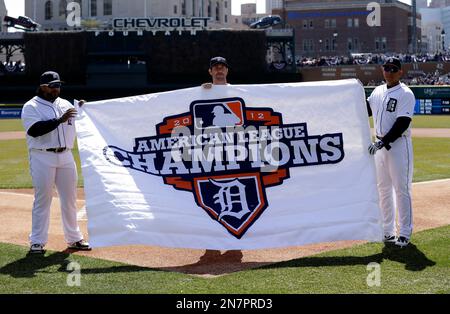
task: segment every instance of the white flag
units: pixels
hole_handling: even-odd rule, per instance
[[[214,86],[208,90],[200,87],[153,94],[87,103],[83,106],[77,121],[78,141],[84,179],[90,243],[95,247],[116,245],[143,244],[172,247],[212,249],[252,249],[282,247],[341,240],[382,241],[382,230],[373,156],[368,155],[367,147],[370,142],[370,133],[363,87],[355,80],[287,84]]]

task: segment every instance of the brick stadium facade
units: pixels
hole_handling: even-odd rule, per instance
[[[352,1],[324,0],[294,0],[286,2],[285,9],[276,9],[273,13],[283,15],[287,26],[295,28],[296,38],[296,55],[313,57],[318,56],[346,55],[350,53],[386,53],[390,52],[403,53],[411,52],[412,32],[412,11],[410,6],[395,0],[386,0],[381,3],[380,20],[381,26],[370,27],[367,22],[367,16],[372,12],[367,9],[367,3],[379,1],[356,0]],[[420,21],[418,21],[417,38],[421,37]]]

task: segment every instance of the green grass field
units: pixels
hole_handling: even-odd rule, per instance
[[[426,181],[439,179],[450,178],[450,138],[413,138],[414,156],[414,176],[413,178],[414,182]]]
[[[414,176],[413,181],[418,182],[446,178],[450,178],[450,140],[447,138],[413,138],[414,154]],[[25,140],[6,140],[0,142],[0,188],[32,188],[31,179],[28,168],[28,158]],[[74,149],[74,155],[78,166],[79,180],[78,185],[82,186],[83,183],[80,168],[79,155],[77,149]]]
[[[435,115],[431,116],[421,115],[416,115],[413,117],[412,126],[414,128],[450,128],[450,115],[439,115],[441,116]],[[370,125],[372,128],[373,126],[373,119],[371,118],[369,119]]]
[[[417,115],[413,117],[412,126],[414,128],[450,128],[450,115],[433,116]]]
[[[24,129],[21,120],[17,119],[0,119],[0,132],[19,131],[24,131]]]
[[[412,127],[417,128],[450,128],[450,115],[446,115],[438,116],[437,115],[431,116],[418,115],[413,117]],[[16,119],[5,119],[0,121],[0,132],[13,131],[23,131],[23,127],[20,120]],[[371,128],[373,125],[372,118],[370,118],[370,122]]]
[[[145,268],[58,252],[47,252],[45,256],[27,256],[27,248],[9,244],[0,244],[0,293],[101,293],[110,294],[121,293],[222,294],[253,293],[257,294],[340,293],[450,293],[450,251],[447,246],[450,235],[450,225],[436,229],[425,231],[415,234],[409,247],[401,249],[376,243],[372,243],[356,246],[348,249],[332,251],[321,254],[234,273],[214,278],[204,278],[156,269]],[[66,284],[68,275],[67,266],[73,260],[81,266],[81,287],[71,287]],[[367,269],[367,265],[373,262],[380,264],[380,286],[368,286],[367,279],[374,269]]]
[[[32,188],[31,178],[29,171],[29,165],[28,154],[26,146],[26,140],[22,139],[18,140],[8,140],[0,141],[0,188]],[[82,186],[83,180],[81,173],[79,155],[77,148],[73,150],[77,165],[79,177],[77,185]]]

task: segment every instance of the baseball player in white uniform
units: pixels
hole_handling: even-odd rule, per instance
[[[212,83],[204,83],[200,86],[205,89],[211,89],[215,85],[230,85],[227,81],[227,77],[229,70],[229,65],[225,57],[217,56],[210,59],[209,69],[208,71],[212,79]],[[236,116],[232,118],[230,116],[231,121],[220,121],[219,117],[223,115],[224,111],[222,107],[215,107],[212,112],[215,116],[213,124],[219,127],[223,127],[233,125],[241,120]],[[200,257],[200,262],[205,262],[215,260],[221,256],[221,252],[218,250],[210,250],[206,250],[204,255]],[[241,261],[243,256],[242,251],[240,250],[230,250],[225,252],[222,256],[230,258],[234,261]]]
[[[383,66],[383,75],[387,84],[376,87],[368,99],[368,108],[369,116],[373,114],[374,126],[377,140],[368,147],[369,153],[375,155],[375,159],[380,203],[383,215],[384,233],[384,241],[394,243],[398,246],[403,247],[408,246],[413,229],[412,212],[411,188],[413,173],[413,151],[411,137],[410,125],[414,111],[415,97],[412,91],[404,84],[400,82],[402,73],[400,60],[396,58],[389,58]],[[397,237],[395,220],[396,216],[395,206],[398,210],[398,218],[399,232]]]
[[[37,95],[24,105],[21,118],[25,129],[29,154],[30,168],[35,195],[32,212],[32,230],[30,236],[30,253],[45,253],[44,247],[48,240],[48,231],[53,189],[55,184],[60,200],[64,235],[70,249],[85,250],[91,250],[90,246],[83,238],[77,222],[76,196],[77,172],[72,152],[75,136],[75,119],[76,111],[70,102],[59,97],[60,93],[61,81],[58,73],[49,71],[41,75]]]

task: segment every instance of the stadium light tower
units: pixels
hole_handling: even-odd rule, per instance
[[[36,0],[34,0],[33,3],[33,20],[36,21],[36,17],[37,5]]]
[[[411,2],[412,8],[412,17],[413,21],[412,26],[412,50],[413,54],[417,53],[417,7],[416,0],[412,0]]]

